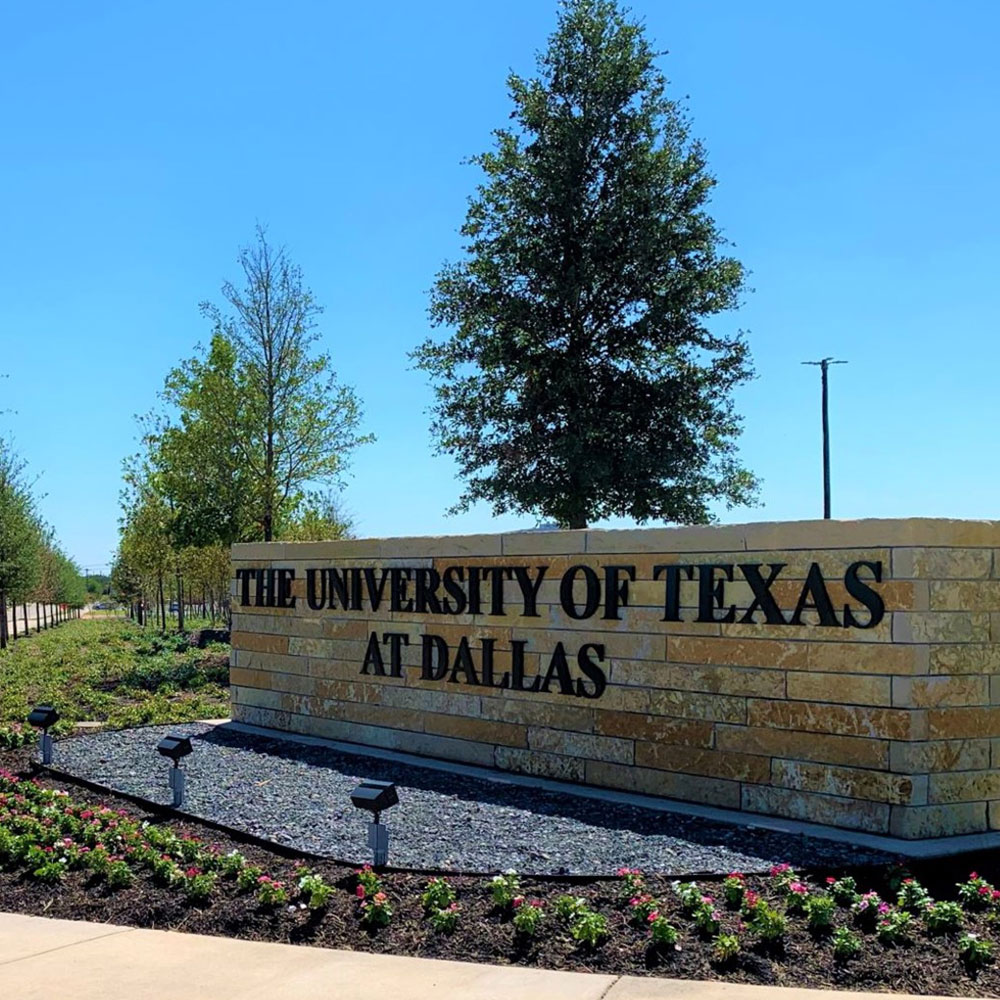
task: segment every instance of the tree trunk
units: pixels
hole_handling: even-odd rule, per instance
[[[8,631],[6,612],[6,597],[5,592],[0,591],[0,650],[7,649],[7,629]]]
[[[183,579],[179,571],[176,578],[177,590],[178,624],[178,633],[184,633],[184,602]]]
[[[28,607],[25,602],[22,607],[23,612],[24,624],[24,634],[25,636],[29,635],[30,631],[28,612]]]
[[[162,572],[158,576],[158,594],[159,612],[161,631],[166,632],[166,608],[164,596],[163,577]]]
[[[16,641],[18,636],[17,627],[16,600],[12,600],[11,605],[11,618],[12,628],[11,635],[12,641]]]

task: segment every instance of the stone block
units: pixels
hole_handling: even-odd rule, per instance
[[[289,637],[285,635],[277,635],[247,632],[233,632],[231,637],[232,647],[238,650],[250,650],[265,653],[289,653]]]
[[[586,533],[586,552],[595,554],[616,553],[709,553],[745,550],[744,538],[745,526],[735,525],[720,526],[690,526],[670,528],[642,529],[591,530]]]
[[[859,642],[841,642],[807,643],[805,669],[818,671],[857,674],[877,674],[906,675],[916,673],[926,673],[929,660],[927,647],[919,645],[894,645]]]
[[[634,744],[632,740],[536,727],[529,727],[527,731],[528,746],[531,750],[568,755],[573,757],[627,764],[634,763]]]
[[[777,787],[893,804],[927,804],[928,780],[926,775],[910,776],[857,768],[841,767],[802,761],[776,759],[771,763],[770,782]]]
[[[622,660],[614,659],[610,678],[616,683],[638,685],[717,694],[746,695],[781,698],[785,696],[785,676],[784,671],[720,666],[707,666]]]
[[[891,678],[883,676],[852,675],[848,680],[844,675],[835,673],[789,672],[787,676],[787,697],[792,700],[836,702],[842,704],[881,706],[888,706],[892,704]]]
[[[737,639],[717,637],[671,636],[667,638],[666,649],[667,659],[671,662],[690,664],[703,664],[794,669],[804,669],[807,664],[807,645],[801,641],[785,640]]]
[[[497,746],[494,751],[495,767],[516,773],[573,781],[583,781],[585,777],[585,764],[583,760],[563,755],[529,750]]]
[[[892,579],[915,578],[938,580],[967,579],[989,579],[992,568],[992,551],[984,548],[942,548],[913,547],[909,548],[894,548],[892,555]]]
[[[230,656],[232,665],[251,670],[265,670],[286,673],[293,673],[310,674],[309,661],[305,658],[285,654],[265,653],[249,650],[232,648]]]
[[[768,757],[683,746],[639,741],[635,745],[635,763],[639,766],[740,781],[768,782],[770,773],[770,762]]]
[[[914,718],[916,713],[901,709],[839,705],[813,702],[788,702],[748,699],[748,725],[773,728],[854,736],[864,736],[885,739],[915,739],[926,738],[921,721]]]
[[[936,707],[986,705],[990,704],[990,678],[985,676],[965,675],[938,675],[932,676],[892,677],[892,704],[897,706],[914,707]]]
[[[982,770],[990,766],[990,741],[986,739],[959,739],[955,740],[937,740],[921,742],[891,742],[889,752],[889,767],[892,772],[914,774],[944,771]]]
[[[932,804],[1000,799],[1000,770],[987,770],[985,771],[951,772],[936,773],[929,776],[928,801]]]
[[[922,806],[892,806],[889,834],[906,839],[918,839],[949,836],[982,832],[987,829],[987,814],[986,803],[958,803],[944,806],[938,805]]]
[[[721,750],[742,752],[769,756],[882,769],[887,768],[889,757],[889,743],[885,740],[858,737],[799,732],[772,728],[718,725],[716,729],[716,747]]]
[[[735,781],[709,777],[688,775],[678,772],[601,762],[588,761],[586,767],[586,781],[590,784],[656,796],[730,808],[738,808],[740,800],[740,784]]]
[[[741,624],[737,623],[720,625],[721,635],[728,638],[767,639],[785,641],[796,639],[812,642],[841,643],[848,637],[859,641],[888,643],[892,641],[891,621],[897,614],[918,614],[914,612],[899,612],[887,613],[880,623],[871,628],[849,630],[842,627],[819,627],[817,612],[807,610],[802,616],[802,624],[797,626],[785,625]]]
[[[1000,736],[1000,707],[953,707],[927,710],[928,733],[927,739],[986,738]]]
[[[586,733],[595,731],[595,709],[544,701],[536,702],[529,699],[510,699],[503,692],[494,697],[483,697],[481,703],[481,715],[483,719],[517,724],[547,727]],[[608,733],[605,735],[623,735],[616,733]]]
[[[409,686],[403,687],[385,688],[382,695],[383,704],[431,712],[460,715],[479,719],[481,711],[481,697],[477,694],[454,693],[440,690],[431,690]]]
[[[965,674],[1000,673],[1000,643],[988,643],[937,644],[929,646],[929,664],[928,671],[933,674]]]
[[[948,580],[942,581],[934,580],[929,583],[931,611],[996,611],[1000,606],[1000,580]]]
[[[745,723],[747,719],[746,699],[737,696],[705,694],[692,692],[653,689],[648,692],[648,710],[651,714],[673,716],[683,718],[735,723]]]
[[[892,641],[903,643],[933,643],[942,642],[965,643],[985,642],[990,640],[990,621],[987,612],[897,612],[892,614]]]
[[[888,831],[890,807],[887,803],[868,801],[789,789],[746,784],[742,786],[742,808],[751,812],[782,816],[798,820],[820,823],[880,834]]]
[[[594,730],[597,734],[676,745],[681,745],[708,748],[712,746],[714,726],[712,722],[616,711],[597,711],[594,718]]]
[[[502,555],[507,556],[521,555],[528,556],[541,556],[549,554],[583,554],[586,549],[588,532],[580,530],[562,530],[560,531],[532,532],[515,532],[507,533],[502,536]]]
[[[527,739],[527,728],[523,725],[516,725],[511,723],[464,718],[460,716],[434,713],[422,713],[423,730],[427,733],[453,737],[483,743],[501,744],[505,746],[526,748],[528,744]]]

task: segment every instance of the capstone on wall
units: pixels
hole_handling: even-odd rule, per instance
[[[232,715],[245,723],[559,779],[911,838],[1000,830],[1000,522],[909,519],[804,522],[618,531],[530,532],[493,535],[234,545]]]

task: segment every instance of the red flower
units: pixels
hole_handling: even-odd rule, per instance
[[[364,899],[366,894],[365,889],[363,885],[359,884],[355,890],[355,895],[359,900]]]
[[[977,880],[979,877],[977,873],[978,872],[972,871],[969,876],[969,880],[972,881]]]
[[[539,909],[544,907],[544,901],[540,899],[536,898],[532,899],[530,905],[535,908]]]
[[[835,884],[837,880],[833,877],[832,876],[828,876],[825,880],[827,885],[831,885]]]
[[[516,908],[520,907],[524,902],[524,896],[517,896],[512,899],[512,907]]]

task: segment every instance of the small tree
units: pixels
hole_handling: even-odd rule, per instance
[[[708,318],[737,306],[745,276],[740,262],[719,252],[725,241],[705,208],[713,183],[701,144],[690,138],[688,121],[671,98],[642,29],[610,0],[568,0],[534,79],[508,78],[515,127],[496,131],[496,149],[472,158],[485,174],[462,228],[467,258],[440,271],[431,295],[432,324],[455,328],[445,342],[426,341],[413,355],[435,384],[437,450],[454,455],[467,484],[454,512],[485,499],[496,512],[532,513],[573,529],[612,515],[693,523],[710,520],[709,503],[745,504],[754,496],[755,480],[734,457],[739,425],[730,391],[753,374],[742,337],[725,336],[708,328]]]
[[[23,599],[37,585],[41,570],[41,532],[30,487],[25,478],[25,465],[8,443],[0,439],[0,649],[6,648],[8,640],[7,609],[9,603],[14,609],[14,627],[16,631],[16,602]]]
[[[241,251],[239,259],[246,283],[242,289],[226,281],[221,292],[232,311],[228,315],[208,302],[201,307],[213,323],[215,331],[235,352],[229,390],[199,397],[201,417],[215,430],[214,445],[237,457],[254,517],[264,541],[272,541],[279,523],[298,506],[309,483],[339,483],[351,450],[373,438],[358,434],[362,408],[352,388],[339,384],[328,354],[314,352],[319,336],[316,325],[322,310],[303,283],[301,270],[290,261],[283,249],[275,249],[267,242],[264,230],[258,226],[255,243]],[[199,372],[190,364],[168,378],[167,400],[183,407],[186,399],[171,389],[171,380],[197,388]]]

